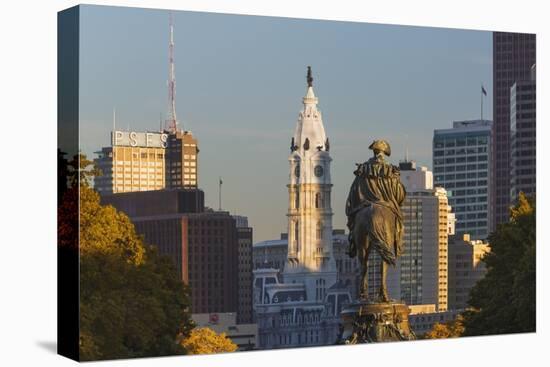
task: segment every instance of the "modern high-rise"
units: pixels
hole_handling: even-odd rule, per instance
[[[490,161],[492,150],[492,122],[488,120],[469,120],[467,121],[455,121],[452,128],[434,130],[433,143],[433,156],[434,186],[445,188],[449,193],[449,202],[456,216],[456,235],[460,237],[467,232],[474,239],[486,239],[490,232],[489,222],[491,211],[490,189],[493,178]]]
[[[494,229],[496,224],[507,222],[509,219],[511,177],[511,124],[510,113],[511,89],[515,82],[529,79],[531,68],[536,61],[536,34],[493,32],[493,131],[492,173],[494,178],[491,187],[492,212],[491,229]]]
[[[485,263],[481,260],[486,253],[491,250],[487,242],[479,240],[471,240],[469,235],[465,234],[460,239],[458,236],[453,238],[449,245],[449,309],[465,309],[468,305],[469,295],[471,290],[479,280],[485,276],[486,270]]]
[[[510,198],[512,203],[516,202],[520,192],[529,195],[534,195],[536,192],[536,76],[535,65],[533,65],[531,75],[528,80],[521,80],[514,83],[511,88],[510,93],[510,111],[511,133],[511,183]]]
[[[158,190],[166,188],[175,189],[193,189],[198,187],[198,153],[197,140],[190,131],[161,132],[112,131],[111,146],[105,147],[100,151],[95,153],[99,156],[94,160],[103,174],[94,179],[94,188],[101,194],[107,194],[128,192]]]
[[[433,188],[432,173],[425,167],[417,168],[414,161],[400,162],[401,180],[407,192],[406,198],[401,208],[404,220],[404,250],[395,267],[389,267],[387,284],[390,297],[404,302],[409,305],[428,304],[434,304],[438,312],[447,310],[448,306],[448,238],[452,225],[448,217],[450,210],[446,190],[440,187]],[[379,257],[369,263],[369,276],[375,275],[378,265]],[[373,278],[371,283],[376,287],[380,284],[378,279]],[[369,287],[369,293],[377,290]]]

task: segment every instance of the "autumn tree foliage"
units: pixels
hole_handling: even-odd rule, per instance
[[[491,252],[484,256],[483,260],[487,267],[487,273],[483,279],[478,282],[471,292],[469,303],[473,310],[465,312],[465,335],[483,335],[524,332],[534,332],[536,325],[536,211],[535,200],[520,193],[518,202],[511,210],[511,219],[509,223],[501,224],[489,238]]]
[[[79,182],[77,186],[72,185],[64,194],[59,209],[59,245],[61,249],[76,251],[80,257],[80,319],[79,351],[81,360],[92,360],[185,354],[184,348],[177,342],[178,338],[187,337],[194,325],[190,317],[189,290],[180,279],[171,260],[158,254],[155,247],[145,245],[128,217],[111,206],[101,206],[99,195],[89,187],[87,165],[91,164],[84,156],[70,163],[79,165],[70,170],[73,174],[72,184]],[[79,220],[73,218],[76,212]]]
[[[435,323],[432,329],[424,335],[423,339],[435,339],[454,338],[462,336],[464,332],[464,326],[463,322],[464,320],[462,316],[458,315],[456,319],[449,321],[445,323]]]
[[[210,328],[196,328],[191,331],[190,335],[186,338],[182,339],[181,344],[188,354],[208,354],[230,352],[237,350],[237,345],[233,343],[230,339],[226,337],[225,333],[218,334]]]

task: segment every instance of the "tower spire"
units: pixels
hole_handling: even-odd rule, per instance
[[[174,28],[173,23],[173,16],[172,12],[169,12],[169,32],[170,36],[169,41],[169,67],[168,90],[168,98],[169,102],[168,115],[168,127],[170,132],[174,133],[177,131],[177,127],[178,121],[177,121],[175,101],[176,89],[175,71],[174,56],[174,37],[173,32]]]
[[[303,108],[300,112],[291,141],[292,148],[289,158],[289,166],[288,225],[287,262],[284,268],[283,275],[285,283],[302,282],[306,284],[307,299],[320,301],[324,299],[324,292],[320,289],[325,289],[335,283],[337,279],[336,263],[334,257],[332,239],[332,210],[330,200],[332,186],[330,172],[330,164],[332,160],[328,151],[328,140],[324,129],[321,111],[317,108],[318,100],[313,91],[313,80],[311,66],[307,66],[307,91],[303,99]]]

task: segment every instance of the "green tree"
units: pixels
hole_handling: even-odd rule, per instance
[[[482,335],[525,332],[534,332],[536,325],[536,214],[535,200],[520,193],[518,202],[511,210],[511,218],[509,223],[499,225],[497,229],[488,239],[491,246],[491,252],[485,255],[483,259],[487,267],[487,275],[471,290],[469,303],[472,309],[464,313],[465,319],[465,335]]]
[[[449,321],[445,323],[435,323],[432,329],[424,335],[423,339],[433,339],[454,338],[462,336],[464,332],[464,321],[463,316],[459,315],[453,320]]]
[[[69,183],[71,187],[84,186],[89,187],[93,178],[101,175],[102,173],[100,169],[95,165],[93,161],[88,160],[85,154],[79,153],[78,155],[74,155],[72,159],[68,162],[67,171],[66,175],[68,176]]]
[[[73,169],[73,184],[78,173],[80,187],[72,186],[65,192],[59,210],[59,251],[78,251],[80,255],[80,335],[79,340],[81,360],[109,359],[182,354],[186,352],[177,340],[187,337],[194,325],[190,317],[189,289],[180,279],[171,260],[158,254],[155,247],[144,245],[128,217],[111,206],[101,206],[98,193],[88,187],[90,162],[82,155],[78,158],[79,170]],[[75,213],[79,213],[79,218],[75,218]]]
[[[191,331],[190,335],[186,338],[182,339],[181,344],[189,354],[208,354],[230,352],[237,350],[237,345],[233,343],[230,339],[226,337],[225,333],[218,334],[210,328],[196,328]]]

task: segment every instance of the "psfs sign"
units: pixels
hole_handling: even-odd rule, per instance
[[[168,135],[164,133],[148,132],[119,131],[118,131],[113,131],[111,135],[112,135],[112,145],[115,146],[146,147],[149,148],[167,148],[167,143]]]

